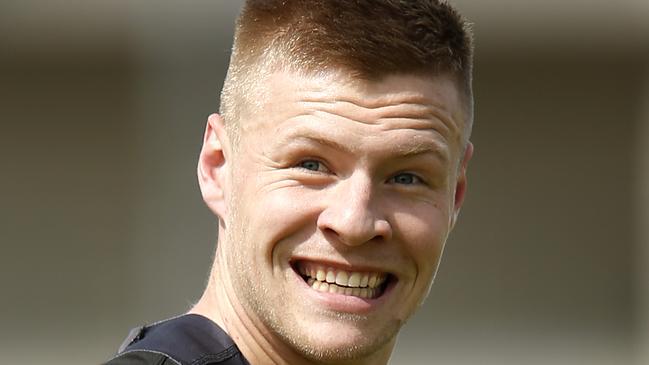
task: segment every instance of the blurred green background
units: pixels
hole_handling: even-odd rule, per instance
[[[203,291],[216,239],[215,220],[202,204],[195,177],[195,166],[207,115],[216,110],[228,59],[234,18],[240,7],[240,1],[66,1],[0,1],[0,281],[0,353],[5,364],[93,364],[110,358],[130,327],[184,313]],[[476,121],[473,140],[477,150],[469,172],[469,195],[457,228],[449,241],[436,284],[425,306],[403,331],[391,364],[528,364],[649,364],[649,113],[649,0],[569,1],[458,0],[453,2],[473,21],[476,38]]]

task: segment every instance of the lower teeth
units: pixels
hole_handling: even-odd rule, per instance
[[[356,288],[340,286],[336,284],[332,283],[322,282],[317,280],[313,278],[307,278],[307,284],[316,290],[323,292],[335,293],[340,294],[359,297],[364,298],[375,298],[379,292],[379,288],[371,288],[363,287],[365,288],[355,287]]]

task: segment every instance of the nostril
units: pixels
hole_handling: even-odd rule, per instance
[[[369,206],[357,206],[353,204],[351,206],[358,209],[353,209],[349,206],[341,207],[335,206],[325,209],[319,216],[317,220],[317,227],[324,235],[330,239],[345,245],[355,246],[378,240],[385,241],[390,241],[392,234],[392,228],[390,223],[376,210]]]
[[[392,233],[392,227],[390,223],[386,220],[382,219],[374,221],[375,226],[374,228],[376,233],[376,237],[380,237],[382,241],[383,240],[388,241],[391,239]]]
[[[334,229],[327,227],[326,227],[322,229],[322,232],[325,238],[329,239],[327,240],[338,242],[342,240],[342,239],[338,233]]]

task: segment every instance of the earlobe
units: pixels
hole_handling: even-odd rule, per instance
[[[457,177],[457,181],[455,189],[454,200],[453,213],[451,219],[451,229],[453,228],[457,220],[458,216],[466,195],[467,185],[467,172],[468,164],[473,154],[474,148],[473,144],[469,140],[465,149],[463,157]]]
[[[208,118],[202,149],[200,153],[197,172],[199,184],[202,194],[203,199],[209,208],[223,220],[227,213],[226,208],[225,199],[228,188],[228,176],[227,172],[228,168],[229,142],[222,117],[217,114],[212,114]]]

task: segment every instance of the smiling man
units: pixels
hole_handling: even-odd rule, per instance
[[[233,52],[222,95],[221,114],[209,116],[197,171],[203,199],[219,220],[218,240],[213,268],[204,295],[188,314],[134,331],[111,364],[387,364],[400,329],[427,297],[447,238],[456,221],[466,192],[466,169],[474,148],[469,141],[473,111],[471,83],[471,37],[462,18],[447,4],[434,1],[265,0],[247,2],[237,23]]]

